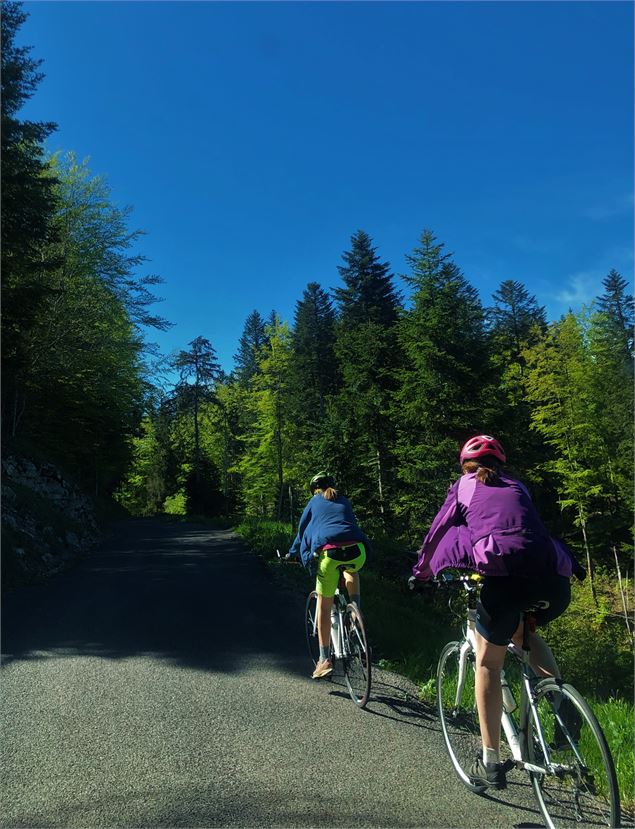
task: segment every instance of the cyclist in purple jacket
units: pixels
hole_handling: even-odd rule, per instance
[[[481,574],[483,579],[477,611],[475,691],[483,746],[483,755],[476,758],[470,773],[475,784],[505,788],[506,782],[499,755],[502,702],[500,675],[508,644],[512,640],[520,646],[523,638],[522,612],[530,607],[538,625],[546,624],[562,614],[571,601],[570,576],[584,577],[585,573],[564,543],[551,537],[541,520],[524,485],[501,471],[506,458],[502,445],[492,436],[480,435],[467,440],[459,455],[463,476],[450,487],[445,503],[435,518],[419,552],[412,579],[426,581],[447,567],[471,569]],[[560,677],[559,671],[551,650],[541,637],[532,632],[529,636],[531,665],[539,675]]]

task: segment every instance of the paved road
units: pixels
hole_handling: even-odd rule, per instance
[[[262,563],[229,532],[212,531],[201,525],[142,520],[121,524],[101,551],[48,583],[11,592],[3,600],[2,743],[1,827],[503,827],[543,825],[522,777],[498,797],[471,796],[453,776],[434,714],[416,702],[406,681],[378,671],[369,711],[356,710],[340,683],[310,682],[299,598],[277,586]]]

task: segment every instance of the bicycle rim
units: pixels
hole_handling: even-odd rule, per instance
[[[447,644],[442,651],[437,668],[437,701],[439,717],[446,746],[454,771],[465,786],[472,791],[479,793],[484,791],[486,787],[472,784],[468,775],[469,769],[477,755],[482,753],[482,745],[475,696],[475,680],[474,657],[471,647],[465,659],[465,666],[463,688],[458,704],[456,699],[459,680],[459,669],[461,642],[454,641]]]
[[[370,696],[371,680],[371,657],[362,616],[355,604],[349,603],[344,616],[344,629],[348,644],[348,655],[344,657],[343,662],[345,680],[351,697],[355,704],[362,708],[366,705]]]
[[[562,829],[566,827],[619,827],[621,818],[618,788],[612,758],[602,730],[593,712],[581,695],[572,686],[544,679],[536,688],[536,699],[540,723],[551,762],[557,766],[554,773],[530,773],[532,785],[548,829]],[[533,718],[528,725],[527,752],[530,760],[538,765],[545,765],[545,759]]]
[[[305,608],[305,621],[306,637],[309,654],[314,666],[319,662],[319,655],[320,651],[319,644],[317,624],[317,603],[318,595],[316,591],[312,591],[308,596]]]

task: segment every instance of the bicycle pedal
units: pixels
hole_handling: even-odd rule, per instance
[[[507,760],[502,763],[502,769],[505,774],[516,767],[516,761],[508,758]]]

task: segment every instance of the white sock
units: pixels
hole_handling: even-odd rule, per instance
[[[490,767],[498,765],[500,761],[499,756],[499,751],[494,749],[483,746],[483,762],[487,768],[488,765]]]

